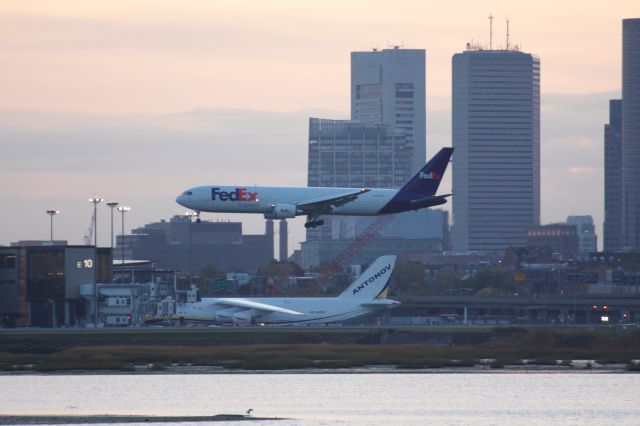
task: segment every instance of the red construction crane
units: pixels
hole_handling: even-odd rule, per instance
[[[393,215],[383,215],[378,218],[366,228],[364,232],[359,235],[330,263],[319,270],[319,276],[316,288],[316,293],[326,290],[326,287],[332,278],[341,273],[345,265],[354,258],[356,254],[374,238],[375,238],[383,228],[396,217]]]

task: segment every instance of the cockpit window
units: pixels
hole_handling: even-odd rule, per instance
[[[192,192],[193,191],[186,191],[181,195],[186,195],[188,196],[193,195]]]

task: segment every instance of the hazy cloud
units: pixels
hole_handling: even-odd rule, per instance
[[[173,200],[186,187],[207,183],[305,186],[306,180],[308,117],[346,118],[339,113],[323,110],[311,110],[284,113],[250,110],[212,109],[204,108],[164,115],[93,115],[4,111],[0,119],[0,137],[4,154],[0,158],[0,197],[11,202],[0,204],[0,235],[4,244],[18,239],[45,238],[49,229],[45,209],[56,208],[64,212],[55,219],[60,236],[78,243],[90,216],[90,207],[84,199],[96,194],[130,204],[133,208],[129,216],[127,228],[158,220],[183,211]],[[603,197],[603,126],[607,119],[608,101],[615,92],[584,96],[547,95],[542,98],[551,100],[542,107],[542,222],[564,220],[568,214],[592,214],[599,225],[602,221]],[[450,109],[428,110],[428,152],[431,156],[439,147],[450,145]],[[263,220],[258,216],[213,215],[211,217],[244,221],[246,230],[263,233]],[[290,228],[292,245],[305,238],[300,219]],[[106,209],[101,214],[100,235],[108,235]],[[449,173],[442,191],[449,192],[451,177]]]

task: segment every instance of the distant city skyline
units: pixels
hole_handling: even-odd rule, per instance
[[[0,43],[3,53],[3,72],[0,78],[0,135],[3,153],[0,157],[0,243],[50,237],[48,209],[61,210],[55,218],[55,238],[81,243],[92,213],[87,197],[97,196],[133,207],[127,215],[127,230],[183,212],[173,199],[183,188],[202,183],[228,183],[305,185],[307,117],[349,118],[349,52],[396,44],[427,51],[427,157],[443,146],[450,146],[451,56],[472,41],[488,44],[489,14],[494,13],[494,44],[504,44],[504,19],[509,15],[512,42],[539,56],[544,65],[542,92],[542,223],[560,221],[570,214],[591,214],[601,235],[603,171],[602,127],[607,121],[608,99],[621,97],[621,21],[640,15],[636,1],[619,1],[610,5],[541,1],[532,6],[503,1],[487,5],[470,2],[448,6],[411,1],[382,4],[328,2],[316,10],[301,2],[190,3],[146,1],[95,3],[76,1],[32,2],[8,1],[0,5]],[[263,220],[240,215],[208,215],[204,218],[241,220],[250,234],[265,228]],[[99,244],[109,246],[109,209],[98,206]],[[290,250],[305,238],[301,218],[290,224]]]

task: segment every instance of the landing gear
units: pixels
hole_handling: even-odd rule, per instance
[[[320,219],[318,220],[312,220],[308,222],[304,225],[306,229],[314,228],[318,226],[322,226],[324,224],[324,220]]]
[[[196,218],[195,223],[200,224],[201,222],[200,215],[200,211],[196,211]]]

